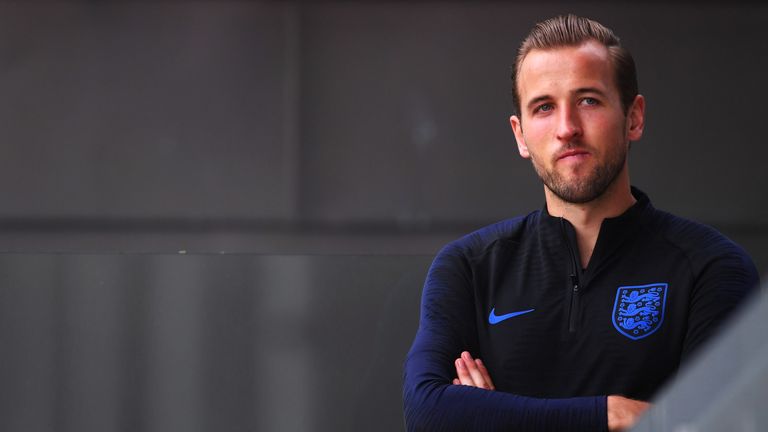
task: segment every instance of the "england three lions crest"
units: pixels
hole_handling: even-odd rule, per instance
[[[618,287],[612,317],[613,324],[619,333],[633,340],[638,340],[646,337],[658,330],[663,322],[665,310],[668,283],[657,283],[647,285]]]

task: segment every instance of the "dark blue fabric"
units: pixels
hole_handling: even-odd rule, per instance
[[[573,228],[566,220],[549,216],[546,209],[491,225],[447,245],[440,251],[429,270],[422,295],[420,325],[405,364],[404,409],[408,430],[476,430],[595,431],[607,430],[606,395],[617,394],[648,401],[659,388],[705,342],[758,283],[757,270],[741,248],[711,228],[654,209],[645,194],[633,188],[637,203],[621,216],[604,220],[587,269],[573,268],[578,259]],[[619,287],[667,284],[663,320],[656,331],[635,340],[618,331],[612,320]],[[454,361],[464,349],[485,362],[495,383],[496,392],[450,384],[455,375]],[[496,324],[489,322],[489,313],[495,308],[497,314],[534,309]]]

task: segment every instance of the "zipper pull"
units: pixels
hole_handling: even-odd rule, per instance
[[[569,275],[572,283],[572,293],[570,306],[569,313],[569,332],[573,334],[576,330],[576,318],[578,311],[578,299],[579,283],[576,274],[573,273]]]

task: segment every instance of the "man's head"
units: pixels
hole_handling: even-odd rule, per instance
[[[522,157],[531,159],[535,169],[545,186],[547,196],[568,203],[587,203],[614,194],[606,192],[622,190],[629,194],[629,181],[627,163],[629,143],[642,137],[644,122],[644,98],[638,95],[633,62],[628,54],[617,45],[618,39],[608,30],[593,21],[571,16],[555,18],[537,25],[522,45],[514,73],[516,102],[519,114],[511,116],[510,121]]]
[[[513,94],[513,101],[517,115],[521,114],[520,98],[518,77],[523,60],[533,50],[544,50],[572,46],[578,46],[590,40],[594,40],[605,46],[608,50],[614,67],[616,84],[620,94],[625,113],[638,93],[638,87],[636,69],[634,59],[627,49],[620,45],[620,40],[610,29],[593,20],[573,15],[562,15],[536,24],[519,48],[512,74]]]

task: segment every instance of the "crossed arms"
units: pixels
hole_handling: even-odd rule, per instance
[[[650,406],[647,402],[639,401],[627,398],[617,395],[611,395],[607,397],[607,425],[609,431],[621,431],[632,427],[640,417]],[[468,351],[464,351],[459,358],[455,359],[455,365],[457,377],[453,379],[453,385],[461,385],[479,388],[491,391],[496,390],[489,373],[481,359],[473,359],[471,355]]]

